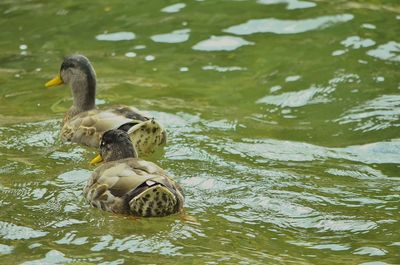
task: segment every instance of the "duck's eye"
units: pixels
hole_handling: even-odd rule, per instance
[[[71,68],[75,68],[76,66],[74,62],[70,62],[66,61],[67,62],[63,62],[61,68],[62,69],[67,70],[65,69]]]

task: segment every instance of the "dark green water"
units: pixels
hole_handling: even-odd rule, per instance
[[[400,264],[400,1],[333,1],[324,0],[194,1],[179,2],[159,1],[20,1],[2,0],[0,7],[0,264],[303,264]],[[97,72],[99,108],[121,103],[135,106],[155,117],[169,130],[169,142],[163,150],[147,158],[163,167],[182,185],[186,193],[186,214],[164,218],[138,219],[106,213],[87,206],[80,193],[92,169],[87,163],[97,151],[72,144],[62,145],[58,138],[62,116],[72,102],[68,86],[44,89],[44,83],[58,72],[63,55],[81,53],[90,58]]]

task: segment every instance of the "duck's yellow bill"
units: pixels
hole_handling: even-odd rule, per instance
[[[60,85],[64,83],[63,80],[62,80],[60,75],[59,74],[45,84],[45,87],[49,88],[55,86]]]
[[[100,154],[98,155],[93,159],[90,161],[91,166],[92,165],[95,165],[102,162],[103,160],[102,156]]]

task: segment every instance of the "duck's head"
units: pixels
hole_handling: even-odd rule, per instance
[[[59,73],[52,79],[44,85],[49,88],[63,84],[70,84],[71,86],[74,98],[74,103],[79,110],[80,111],[86,110],[94,108],[96,88],[96,75],[94,69],[89,60],[85,56],[81,55],[72,55],[64,58],[64,59],[61,65]]]
[[[125,131],[114,129],[115,130],[110,130],[104,133],[101,139],[100,144],[100,154],[93,159],[89,164],[95,165],[103,161],[105,162],[114,161],[126,158],[137,158],[138,155],[135,149],[129,136]]]
[[[77,81],[95,82],[95,76],[96,78],[95,72],[89,60],[85,56],[81,55],[73,55],[65,57],[61,65],[59,74],[45,84],[46,87],[52,87],[63,84],[71,84]]]

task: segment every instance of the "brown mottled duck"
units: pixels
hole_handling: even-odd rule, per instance
[[[61,137],[62,141],[70,141],[85,145],[92,147],[98,147],[102,134],[106,131],[113,129],[120,129],[126,131],[129,135],[139,155],[150,153],[154,151],[158,146],[166,143],[166,133],[162,126],[155,120],[144,115],[135,108],[127,106],[116,106],[101,110],[96,108],[95,102],[96,88],[96,74],[89,60],[84,55],[73,55],[65,58],[61,65],[59,74],[44,85],[47,87],[51,87],[63,84],[70,84],[73,96],[73,104],[65,115],[61,132]]]
[[[180,212],[183,208],[184,199],[182,189],[174,180],[167,176],[164,170],[154,163],[137,158],[137,153],[127,133],[121,130],[111,130],[104,133],[101,139],[100,146],[100,154],[90,162],[96,164],[104,161],[104,163],[95,169],[84,189],[83,194],[87,201],[93,206],[109,212],[128,214],[136,216],[151,217],[157,217],[164,216]]]

